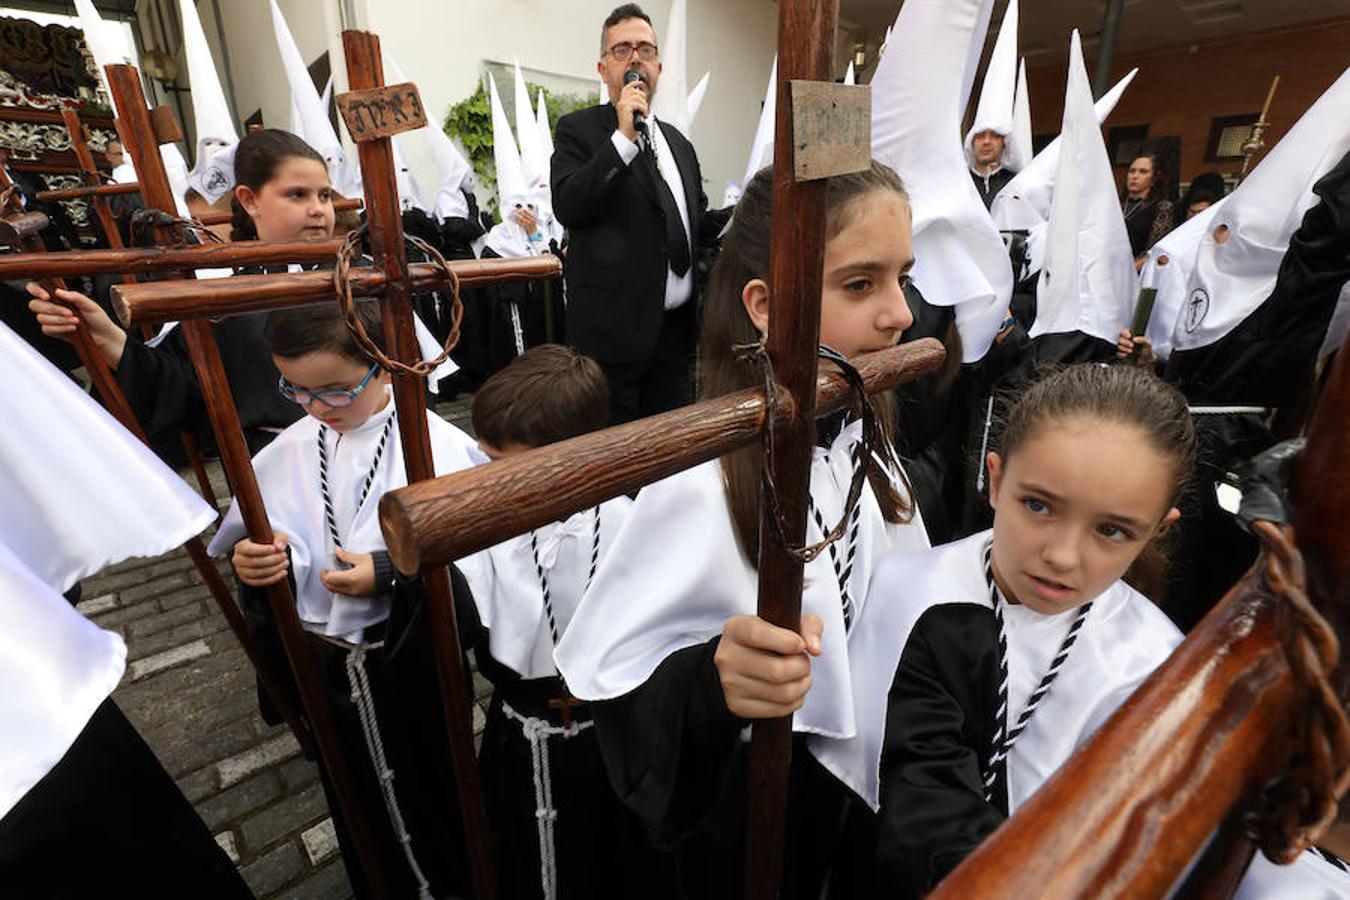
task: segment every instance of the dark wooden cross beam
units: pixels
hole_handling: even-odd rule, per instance
[[[1115,897],[1163,896],[1172,889],[1200,850],[1210,844],[1182,887],[1179,896],[1229,897],[1254,851],[1244,821],[1264,791],[1289,771],[1297,723],[1317,707],[1317,696],[1295,677],[1282,631],[1298,620],[1273,588],[1272,551],[1266,547],[1255,565],[1088,743],[1070,758],[1020,809],[939,885],[932,898]],[[1306,568],[1308,596],[1336,635],[1316,655],[1329,655],[1330,688],[1339,703],[1350,665],[1350,541],[1345,512],[1350,501],[1350,343],[1346,341],[1319,407],[1292,482],[1293,539],[1303,564],[1284,567],[1292,575]],[[1332,763],[1344,789],[1344,758]],[[1306,829],[1316,839],[1326,821]]]
[[[308,748],[313,744],[308,731],[284,688],[285,680],[270,665],[254,644],[246,622],[228,587],[210,559],[200,538],[194,537],[185,542],[184,547],[215,601],[257,672],[261,683],[302,745]],[[87,325],[77,316],[76,331],[72,342],[78,357],[88,373],[106,408],[129,431],[144,443],[148,441],[109,365],[95,346]],[[34,229],[23,228],[15,249],[27,259],[43,247],[37,233],[43,224]],[[58,303],[54,290],[66,287],[58,277],[47,277],[40,282]],[[0,170],[0,187],[9,188],[7,177]],[[24,219],[36,215],[45,221],[45,214],[23,214]],[[43,254],[60,257],[65,254]]]
[[[228,210],[209,210],[194,218],[197,222],[209,226],[229,223],[232,219],[232,213]],[[332,201],[335,212],[342,212],[360,209],[363,207],[363,198],[343,198]]]
[[[371,818],[383,811],[362,809],[350,759],[340,740],[314,658],[306,642],[289,584],[284,581],[264,589],[300,694],[314,742],[324,760],[341,814],[351,833],[359,863],[375,896],[390,896],[390,882],[382,866],[371,827]],[[185,319],[182,325],[224,466],[234,489],[250,539],[269,544],[274,537],[263,507],[231,392],[209,322]],[[105,69],[125,147],[136,168],[146,207],[170,211],[177,209],[155,140],[142,141],[140,136],[155,134],[136,68],[112,64]],[[181,225],[159,227],[159,243],[183,244]]]
[[[834,1],[784,0],[780,5],[778,110],[774,182],[774,209],[768,350],[783,391],[776,407],[769,409],[761,391],[750,390],[572,440],[388,494],[381,502],[381,518],[391,555],[401,571],[425,570],[715,457],[755,439],[773,418],[773,467],[786,542],[798,545],[804,540],[814,419],[818,412],[843,405],[847,396],[841,377],[818,378],[816,359],[819,325],[825,209],[825,176],[864,169],[871,163],[867,89],[839,90],[812,82],[829,82],[837,5]],[[746,879],[747,897],[776,897],[780,880],[792,722],[786,719],[755,723],[751,754]],[[773,537],[777,533],[765,503],[759,559],[759,613],[766,621],[798,629],[803,563]],[[938,367],[944,355],[936,341],[926,341],[870,355],[862,364],[869,391],[880,390]],[[794,139],[794,128],[804,134],[842,109],[851,111],[849,135],[829,134],[833,147],[821,148],[819,139]],[[818,386],[824,399],[817,408]]]

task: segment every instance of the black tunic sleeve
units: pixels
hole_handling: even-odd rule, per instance
[[[985,802],[981,766],[991,746],[997,673],[996,626],[988,609],[968,603],[932,607],[919,619],[905,647],[890,690],[881,766],[881,805],[877,844],[880,883],[890,883],[899,897],[921,897],[929,891],[1003,822],[1006,791],[1002,772],[994,786],[994,803]]]
[[[698,829],[716,810],[735,766],[739,733],[747,723],[728,711],[713,658],[719,639],[677,651],[666,658],[647,681],[624,696],[592,705],[598,740],[612,786],[619,797],[643,819],[659,845],[671,846]]]
[[[185,343],[181,327],[174,329],[157,347],[151,347],[132,337],[128,337],[117,372],[117,379],[131,406],[133,412],[148,434],[152,435],[183,427],[205,407]]]

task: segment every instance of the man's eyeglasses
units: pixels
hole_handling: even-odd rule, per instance
[[[343,408],[352,405],[365,389],[379,368],[378,364],[371,367],[359,384],[349,390],[335,389],[312,391],[297,387],[288,382],[284,376],[279,377],[278,386],[279,391],[284,397],[301,405],[306,405],[315,400],[331,408]]]
[[[610,47],[607,52],[617,61],[624,62],[630,60],[635,50],[639,59],[644,62],[654,61],[658,55],[658,47],[654,44],[646,41],[635,44],[628,42],[620,42]]]

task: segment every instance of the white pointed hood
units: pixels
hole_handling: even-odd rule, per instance
[[[549,121],[544,89],[538,90],[535,112],[535,121],[538,134],[551,164],[551,158],[554,148],[552,134],[552,128]]]
[[[1001,190],[992,203],[990,214],[1000,230],[1028,230],[1044,224],[1049,215],[1058,167],[1060,139],[1056,138],[1039,153]],[[1139,70],[1133,68],[1109,91],[1094,103],[1094,112],[1099,123],[1103,122],[1114,109],[1120,98]]]
[[[502,221],[491,229],[485,239],[488,246],[501,256],[508,258],[531,255],[529,236],[513,218],[512,213],[518,206],[537,212],[524,174],[523,165],[493,75],[488,72],[489,94],[493,127],[493,151],[497,184],[498,210]]]
[[[872,77],[872,157],[892,167],[901,176],[911,197],[915,259],[913,274],[915,284],[931,304],[955,307],[956,322],[964,344],[964,360],[969,363],[984,357],[1009,306],[1013,277],[1007,251],[971,179],[959,139],[961,111],[959,92],[970,43],[979,39],[976,28],[984,0],[908,0],[901,9],[891,36],[892,50],[882,57]]]
[[[1138,290],[1138,278],[1106,148],[1093,111],[1091,89],[1083,60],[1079,32],[1072,31],[1060,158],[1056,180],[1061,189],[1056,192],[1049,222],[1044,264],[1038,287],[1037,318],[1030,331],[1032,337],[1050,333],[1081,332],[1112,343],[1121,329],[1127,327]]]
[[[687,134],[691,117],[688,104],[687,45],[687,0],[672,0],[667,27],[660,46],[662,69],[657,92],[653,101],[652,111],[657,119],[672,124],[683,133]]]
[[[1200,244],[1220,206],[1228,200],[1227,195],[1219,201],[1187,220],[1156,242],[1147,252],[1148,258],[1140,274],[1141,286],[1156,289],[1152,312],[1145,334],[1151,340],[1154,352],[1161,359],[1168,359],[1172,349],[1172,332],[1184,303]]]
[[[1172,332],[1175,351],[1205,346],[1223,337],[1265,301],[1275,285],[1280,263],[1305,212],[1317,201],[1311,187],[1350,150],[1350,69],[1346,70],[1296,123],[1220,207],[1201,239],[1185,302]]]
[[[968,163],[973,166],[975,162],[972,147],[973,136],[991,129],[1005,138],[1005,147],[1000,165],[1014,171],[1020,170],[1027,160],[1021,158],[1011,139],[1014,132],[1014,98],[1017,76],[1018,1],[1010,0],[986,71],[973,123],[964,140]]]
[[[445,171],[439,164],[435,147],[430,144],[437,129],[432,123],[426,127],[393,135],[392,144],[401,209],[405,211],[415,208],[433,216],[438,196],[424,187],[407,163],[407,155],[425,142],[428,149],[437,162],[436,172],[441,173]],[[387,53],[382,53],[386,84],[398,84],[412,81]]]
[[[843,79],[843,84],[851,86],[856,84],[856,78],[854,64],[852,60],[850,60]]]
[[[1033,159],[1033,137],[1025,61],[1024,57],[1019,63],[1017,83],[1013,105],[1013,131],[1009,137],[1010,147],[1010,157],[1019,160],[1018,171]]]
[[[209,203],[213,203],[234,185],[233,155],[221,156],[238,144],[239,137],[193,0],[179,0],[184,43],[197,137],[195,163],[189,175],[189,183]]]
[[[518,144],[525,182],[533,190],[534,186],[547,179],[549,158],[538,132],[535,112],[529,98],[527,86],[518,61],[514,65],[514,90],[515,132]]]
[[[983,52],[992,16],[994,0],[980,0],[973,10],[974,21],[971,27],[971,39],[965,50],[965,65],[961,73],[961,92],[959,96],[959,115],[963,118],[969,106],[976,78],[983,56]],[[888,27],[886,35],[886,46],[892,41],[895,31]],[[962,16],[968,15],[970,11],[963,9]]]
[[[771,69],[759,120],[748,160],[744,178],[740,187],[741,191],[761,168],[772,165],[775,133],[776,108],[777,56],[775,56]]]
[[[363,193],[359,170],[348,162],[345,151],[328,115],[289,28],[275,0],[270,0],[276,42],[291,92],[291,115],[290,130],[309,144],[325,158],[333,186],[346,197],[360,197]]]
[[[698,115],[710,81],[711,71],[705,73],[689,94],[687,102],[688,108],[688,124],[690,130]]]

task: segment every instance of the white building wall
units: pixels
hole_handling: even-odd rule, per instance
[[[487,61],[508,63],[517,58],[532,79],[549,85],[548,73],[585,82],[592,93],[598,92],[597,66],[601,24],[617,0],[352,0],[358,26],[379,34],[383,48],[418,85],[429,115],[439,125],[450,107],[474,92]],[[710,202],[719,206],[725,182],[742,177],[776,43],[777,3],[772,0],[689,0],[687,84],[691,87],[711,68],[712,82],[691,136],[699,155]],[[265,123],[284,128],[289,121],[289,94],[275,46],[268,0],[217,0],[224,23],[239,116],[261,107]],[[344,25],[344,0],[278,0],[307,63],[329,50],[340,88],[345,90],[340,33]],[[408,152],[410,168],[426,188],[437,181],[427,157],[414,149]],[[665,33],[671,0],[650,0],[642,5],[653,20],[658,36]],[[199,0],[198,7],[209,42],[218,41],[211,0]],[[216,53],[217,66],[224,72],[220,52]],[[509,83],[498,87],[509,94]]]

